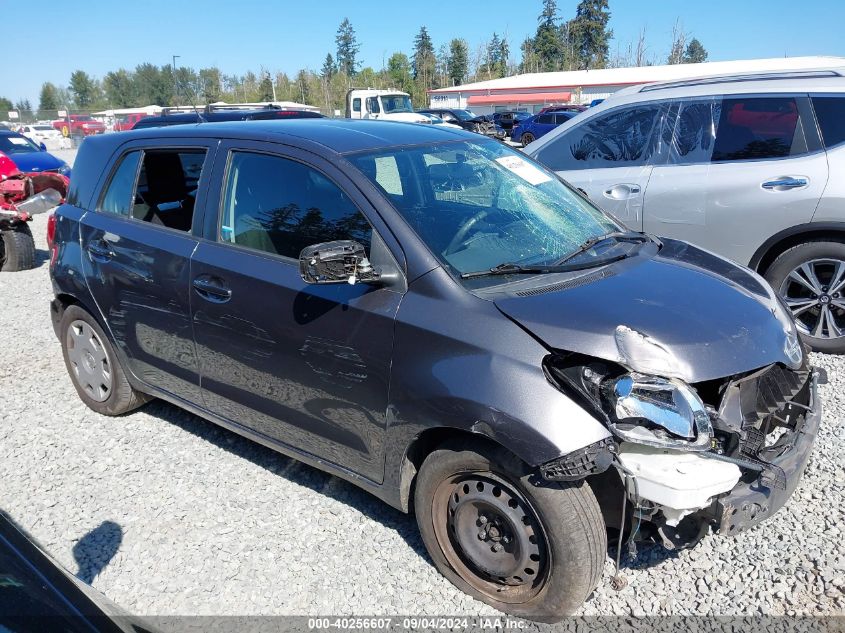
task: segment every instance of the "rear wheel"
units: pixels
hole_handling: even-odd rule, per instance
[[[765,277],[781,295],[791,310],[803,339],[816,351],[839,354],[845,353],[845,243],[817,241],[798,245],[784,252],[777,258],[766,272]]]
[[[136,391],[131,387],[111,345],[105,334],[96,321],[87,311],[76,305],[66,307],[60,326],[62,349],[67,370],[80,397],[87,406],[98,413],[111,416],[119,415],[135,409],[149,400],[149,396]]]
[[[422,465],[417,480],[414,498],[416,516],[423,540],[438,570],[463,591],[501,611],[551,623],[573,613],[591,593],[600,578],[607,547],[605,528],[597,501],[587,483],[535,486],[527,482],[532,473],[526,465],[501,447],[455,441],[432,452]]]
[[[33,237],[28,224],[19,224],[11,229],[0,231],[0,272],[14,272],[32,269],[35,265],[35,247]]]
[[[522,134],[521,140],[523,146],[526,146],[534,141],[535,139],[534,135],[528,132]]]

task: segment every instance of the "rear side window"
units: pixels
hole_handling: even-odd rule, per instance
[[[139,160],[141,155],[141,151],[134,151],[123,156],[117,168],[113,173],[111,179],[102,196],[97,210],[122,216],[128,216],[132,205],[132,199],[138,167]]]
[[[181,231],[190,231],[191,229],[199,181],[206,154],[205,150],[149,150],[144,152],[143,160],[133,201],[131,214],[135,219]]]
[[[657,104],[647,104],[615,109],[587,120],[554,139],[539,151],[537,157],[540,162],[557,171],[643,165],[647,163],[657,147],[658,131],[664,114],[668,106]]]
[[[808,153],[808,145],[797,101],[794,97],[741,97],[699,100],[682,103],[672,139],[670,161],[676,163],[698,163],[758,160],[796,156]]]
[[[354,98],[352,102],[352,108],[354,112],[360,112],[361,110],[361,99],[359,98]]]
[[[837,96],[833,97],[812,97],[812,103],[823,139],[824,147],[829,148],[845,142],[845,96]]]
[[[537,116],[536,121],[539,124],[554,124],[554,114],[542,114]]]
[[[320,172],[299,162],[276,156],[246,152],[232,152],[224,192],[220,240],[297,260],[302,249],[314,244],[336,240],[356,240],[369,250],[372,233],[369,223],[354,204],[340,188]]]

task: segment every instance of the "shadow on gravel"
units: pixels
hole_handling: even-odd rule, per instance
[[[90,585],[99,573],[108,565],[119,549],[123,536],[123,531],[120,525],[111,521],[104,521],[101,525],[85,534],[73,547],[72,553],[78,566],[77,578]]]
[[[144,412],[176,426],[262,468],[299,485],[306,487],[352,507],[371,519],[377,521],[400,535],[416,553],[432,564],[420,537],[414,517],[403,513],[350,483],[291,458],[212,423],[161,400],[154,400],[143,408]]]
[[[50,254],[48,250],[36,248],[35,251],[34,265],[33,268],[39,268],[49,261],[50,257]]]

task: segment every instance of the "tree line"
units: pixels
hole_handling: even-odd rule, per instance
[[[608,0],[580,0],[571,19],[562,18],[555,0],[543,0],[535,34],[525,37],[519,48],[521,62],[514,63],[509,36],[495,32],[473,50],[464,38],[455,38],[436,47],[426,27],[422,25],[413,40],[410,54],[398,51],[382,62],[382,70],[361,66],[359,37],[349,19],[344,19],[337,30],[333,50],[328,51],[320,70],[301,69],[292,77],[284,72],[272,73],[265,68],[239,75],[227,75],[217,67],[195,68],[143,63],[134,68],[109,71],[100,80],[79,69],[72,73],[66,87],[45,82],[40,89],[38,109],[45,111],[64,109],[91,111],[152,105],[165,106],[203,105],[219,101],[238,102],[294,101],[319,107],[328,112],[343,108],[346,91],[353,86],[397,89],[410,93],[415,104],[426,104],[428,90],[507,76],[519,72],[539,72],[659,64],[659,58],[649,54],[644,30],[640,31],[638,41],[611,55],[610,48],[613,32],[608,26],[610,15]],[[687,63],[705,61],[708,52],[676,22],[666,63]],[[16,103],[0,97],[0,111],[15,109],[32,113],[34,108],[27,98]]]

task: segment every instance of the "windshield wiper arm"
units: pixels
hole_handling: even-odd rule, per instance
[[[592,238],[586,241],[574,251],[556,262],[556,265],[562,265],[601,243],[611,240],[634,242],[640,241],[645,242],[650,239],[646,234],[632,231],[616,231]]]
[[[591,261],[578,264],[574,264],[562,265],[558,264],[542,266],[538,265],[524,266],[509,262],[500,264],[492,268],[485,270],[469,272],[461,274],[461,279],[468,279],[487,276],[518,274],[538,274],[561,273],[572,272],[595,266],[595,262]],[[614,262],[626,258],[625,253],[611,257],[601,259],[602,265]]]

